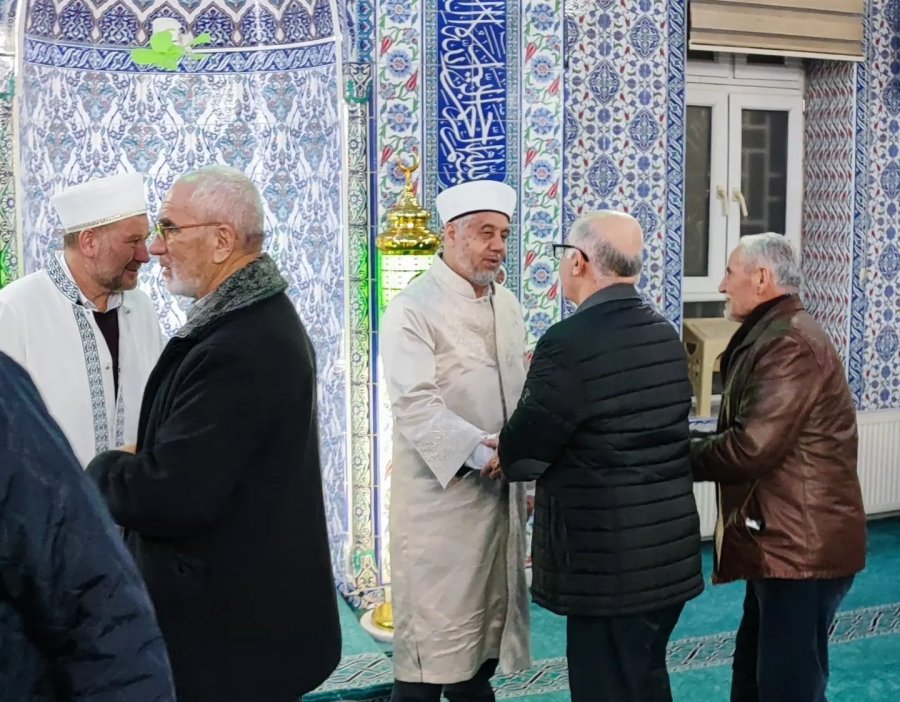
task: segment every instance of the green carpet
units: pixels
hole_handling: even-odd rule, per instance
[[[359,625],[358,618],[352,607],[339,596],[339,613],[342,632],[342,658],[367,654],[376,654],[384,658],[383,646],[376,641]]]
[[[858,575],[837,616],[832,632],[831,675],[828,693],[830,702],[895,702],[900,699],[900,672],[893,663],[900,660],[900,518],[869,522],[869,555],[866,569]],[[704,548],[704,570],[708,584],[704,593],[686,606],[669,646],[669,661],[675,702],[705,702],[728,699],[733,633],[739,621],[744,590],[743,582],[720,586],[710,585],[711,553],[708,543]],[[499,675],[493,680],[498,699],[515,699],[524,702],[562,702],[569,700],[565,654],[565,619],[532,605],[532,669],[513,675]],[[345,642],[342,664],[323,688],[304,699],[320,702],[343,699],[376,700],[390,693],[391,664],[378,645],[363,632],[349,606],[341,608]]]
[[[360,625],[354,611],[343,599],[339,597],[339,611],[342,633],[342,657],[338,668],[320,688],[304,697],[302,702],[331,702],[335,700],[373,700],[389,692],[392,679],[392,668],[390,659],[386,657],[381,645],[369,636]]]

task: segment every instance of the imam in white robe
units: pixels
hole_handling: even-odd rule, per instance
[[[454,477],[485,436],[497,433],[516,406],[524,383],[524,326],[520,304],[509,290],[494,285],[492,293],[477,299],[473,287],[436,256],[431,267],[390,302],[378,334],[394,422],[390,524],[391,580],[394,622],[393,657],[396,680],[448,684],[470,680],[486,660],[496,658],[506,673],[530,666],[530,638],[525,571],[525,486],[482,478],[477,471],[469,471],[459,480]]]
[[[21,364],[32,377],[50,413],[61,427],[83,468],[99,452],[135,442],[142,395],[148,376],[158,360],[164,342],[155,310],[148,296],[140,290],[111,295],[109,309],[118,309],[119,339],[119,392],[116,398],[112,355],[93,315],[93,305],[79,292],[60,251],[49,262],[47,268],[17,280],[0,290],[0,349]]]

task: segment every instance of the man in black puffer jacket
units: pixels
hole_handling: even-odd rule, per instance
[[[577,312],[550,329],[537,345],[519,405],[500,436],[499,463],[508,480],[537,480],[533,550],[533,597],[538,604],[567,617],[569,681],[573,701],[602,699],[606,702],[669,702],[671,697],[665,657],[668,640],[686,601],[702,592],[699,519],[692,488],[688,417],[692,397],[684,351],[675,328],[642,301],[635,288],[642,264],[642,232],[636,220],[619,212],[600,212],[584,216],[574,224],[569,243],[553,246],[561,257],[560,272],[566,297],[579,307]]]
[[[97,491],[84,473],[63,433],[49,414],[29,374],[11,358],[0,352],[0,701],[14,702],[175,702],[175,693],[166,650],[145,586]]]

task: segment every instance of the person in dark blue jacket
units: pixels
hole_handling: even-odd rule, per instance
[[[60,428],[49,414],[30,376],[14,361],[0,352],[0,700],[12,702],[174,702],[175,694],[167,653],[144,584],[95,487],[83,472]]]

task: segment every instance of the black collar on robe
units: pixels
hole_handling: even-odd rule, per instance
[[[720,362],[720,370],[723,379],[727,379],[729,366],[732,355],[748,335],[756,324],[760,321],[765,314],[779,303],[792,296],[790,294],[786,294],[762,303],[755,308],[748,314],[739,328],[732,337],[721,357]]]
[[[116,397],[118,396],[119,380],[119,336],[120,338],[118,311],[119,307],[103,312],[96,310],[93,311],[94,319],[104,338],[112,358],[113,369],[114,389]]]

